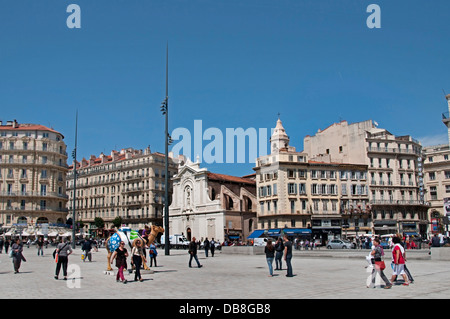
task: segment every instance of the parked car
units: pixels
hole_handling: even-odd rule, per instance
[[[350,249],[352,248],[352,244],[351,242],[338,239],[333,239],[328,242],[327,247],[329,249]]]

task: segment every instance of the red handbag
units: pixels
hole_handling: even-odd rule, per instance
[[[375,267],[380,270],[384,270],[386,267],[384,261],[375,261]]]

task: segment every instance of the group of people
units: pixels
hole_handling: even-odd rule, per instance
[[[286,263],[287,269],[286,277],[293,277],[293,271],[291,262],[292,256],[292,251],[293,245],[286,233],[283,238],[279,237],[274,245],[271,239],[268,239],[266,244],[265,249],[266,260],[268,265],[269,271],[269,277],[273,277],[273,264],[274,258],[276,262],[276,266],[275,270],[282,270],[282,259],[284,259]]]
[[[154,266],[157,267],[156,256],[157,258],[157,251],[156,247],[153,243],[146,247],[141,240],[136,240],[131,250],[131,263],[135,270],[135,274],[134,281],[138,281],[143,282],[141,274],[141,269],[143,265],[147,262],[146,253],[146,248],[149,249],[150,267]],[[126,284],[127,282],[124,275],[124,270],[127,269],[128,265],[127,259],[129,256],[128,252],[125,246],[125,242],[121,241],[118,248],[112,253],[110,261],[112,265],[115,259],[115,264],[118,269],[116,277],[116,281]]]
[[[414,281],[406,265],[406,252],[405,248],[402,244],[402,239],[398,236],[393,236],[392,241],[393,245],[392,250],[391,266],[393,270],[391,280],[389,280],[384,273],[386,266],[384,260],[383,261],[384,252],[379,238],[374,238],[372,242],[373,244],[371,252],[367,258],[370,264],[373,268],[372,271],[371,280],[366,287],[375,287],[375,283],[376,275],[379,274],[381,278],[385,283],[384,289],[388,289],[392,288],[394,282],[397,280],[398,276],[402,276],[404,281],[402,285],[407,286]]]

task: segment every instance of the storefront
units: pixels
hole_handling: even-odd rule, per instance
[[[341,224],[341,219],[313,219],[312,222],[312,236],[316,241],[319,239],[322,246],[325,246],[328,240],[335,238],[341,238],[342,231]]]

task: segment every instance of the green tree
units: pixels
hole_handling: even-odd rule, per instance
[[[100,229],[104,228],[104,226],[105,224],[103,219],[99,217],[95,217],[94,222],[95,226]]]
[[[122,224],[122,218],[119,216],[117,217],[112,221],[113,225],[117,228],[120,228]]]

